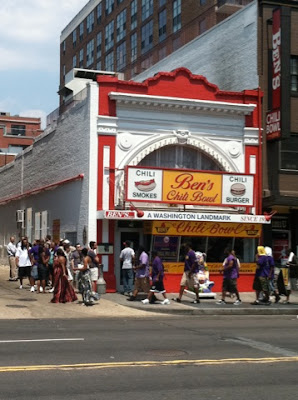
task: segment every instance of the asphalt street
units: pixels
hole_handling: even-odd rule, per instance
[[[237,399],[249,396],[258,399],[296,399],[297,389],[298,343],[297,338],[298,318],[293,316],[174,316],[165,318],[161,315],[154,318],[116,318],[29,320],[1,320],[0,341],[0,399],[122,399],[186,399],[191,396],[214,399]]]

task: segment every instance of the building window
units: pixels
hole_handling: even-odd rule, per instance
[[[206,155],[202,152],[188,146],[168,145],[157,150],[153,152],[148,155],[140,162],[139,166],[145,167],[150,166],[165,168],[184,168],[198,170],[206,170],[221,171],[222,169],[220,165],[212,158]]]
[[[174,0],[173,3],[173,32],[175,32],[181,29],[181,0]]]
[[[77,47],[76,46],[77,40],[77,32],[75,29],[72,33],[73,44],[73,48]]]
[[[153,14],[153,0],[142,0],[142,21],[143,21]]]
[[[25,136],[26,130],[26,126],[24,125],[11,125],[11,135],[21,136]]]
[[[297,93],[298,91],[298,56],[292,56],[290,61],[290,66],[291,84],[291,92],[293,92]]]
[[[106,16],[110,14],[114,9],[114,0],[106,0],[106,7],[105,12]]]
[[[97,55],[97,59],[101,58],[102,52],[101,48],[102,44],[102,34],[100,31],[97,35],[97,40],[96,38],[97,44],[97,49],[96,47]]]
[[[202,6],[206,4],[207,0],[200,0],[200,5],[202,5]]]
[[[141,36],[141,53],[143,54],[150,50],[153,46],[153,20],[152,20],[142,27]]]
[[[151,54],[150,56],[146,58],[146,59],[141,62],[141,69],[142,71],[146,70],[152,66],[153,64],[153,57]]]
[[[102,18],[102,3],[99,3],[97,7],[97,24],[101,24]]]
[[[166,48],[166,46],[162,47],[159,51],[159,60],[161,60],[166,57],[167,53]]]
[[[161,41],[165,39],[166,37],[166,22],[167,20],[166,9],[165,9],[159,13],[159,41]]]
[[[205,17],[204,19],[199,22],[199,34],[200,34],[204,33],[207,29],[207,21]]]
[[[117,42],[124,38],[126,34],[126,9],[124,9],[121,13],[117,15]]]
[[[137,0],[133,0],[131,3],[131,30],[135,29],[137,26]]]
[[[94,12],[92,11],[87,17],[87,34],[91,33],[94,27]]]
[[[62,50],[64,56],[65,54],[66,48],[66,44],[65,39],[62,43]]]
[[[105,70],[108,71],[114,71],[114,53],[112,50],[112,52],[106,55],[105,60]]]
[[[105,31],[105,50],[107,51],[113,47],[114,45],[114,20],[112,20],[107,26],[106,24]]]
[[[79,53],[79,68],[83,68],[84,62],[84,49],[81,49]]]
[[[64,66],[63,64],[62,70],[63,78],[65,78],[66,70],[65,64]]]
[[[79,29],[79,33],[80,41],[82,41],[84,36],[84,22],[82,22],[81,24],[80,22]]]
[[[166,4],[166,0],[159,0],[159,7],[161,7],[165,5]]]
[[[72,67],[75,68],[76,68],[77,64],[77,58],[75,54],[73,57],[72,63]]]
[[[91,65],[94,61],[94,39],[91,40],[91,41],[87,43],[86,59],[86,63],[87,67]]]
[[[117,60],[117,71],[121,71],[126,65],[126,40],[117,47],[117,52],[116,56]]]
[[[101,60],[98,60],[97,63],[96,68],[97,70],[101,70],[102,66],[101,68]]]
[[[131,62],[134,62],[137,58],[137,34],[135,31],[135,33],[131,35]]]
[[[180,36],[176,38],[173,41],[172,51],[175,51],[181,47],[181,40]]]

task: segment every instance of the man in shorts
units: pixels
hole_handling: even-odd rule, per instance
[[[161,293],[165,299],[160,303],[164,305],[169,305],[170,303],[169,299],[167,299],[166,295],[166,291],[164,287],[163,281],[164,277],[164,271],[163,264],[161,260],[156,251],[153,251],[152,254],[153,261],[152,264],[152,285],[147,299],[142,300],[143,305],[144,304],[153,303],[153,298],[154,294]]]
[[[215,303],[218,304],[226,304],[225,297],[227,292],[231,293],[235,293],[237,300],[232,304],[237,305],[241,304],[241,301],[237,287],[238,269],[238,263],[236,258],[233,254],[233,250],[228,250],[228,256],[225,260],[223,267],[223,274],[222,295],[222,299]]]
[[[97,255],[96,254],[96,242],[92,241],[90,241],[89,245],[89,249],[87,254],[90,258],[91,259],[90,270],[91,275],[92,287],[93,292],[97,292],[98,269],[99,264],[99,260]]]
[[[149,273],[149,259],[148,255],[145,251],[144,247],[140,245],[139,250],[139,254],[138,265],[134,267],[136,273],[135,276],[135,282],[133,294],[126,300],[131,301],[137,300],[136,299],[137,295],[139,291],[144,291],[142,292],[148,293],[150,288]]]
[[[176,302],[181,303],[181,299],[183,295],[185,287],[189,288],[193,288],[196,295],[196,299],[192,303],[196,304],[200,303],[199,294],[199,284],[198,275],[199,267],[196,255],[192,248],[191,244],[187,243],[185,246],[185,251],[186,251],[184,271],[180,284],[180,290],[178,298],[174,299]]]

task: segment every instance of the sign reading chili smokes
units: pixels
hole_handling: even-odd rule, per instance
[[[126,201],[132,201],[179,204],[207,205],[236,206],[253,206],[253,195],[254,179],[253,175],[230,174],[218,172],[212,172],[185,170],[142,168],[128,166],[126,169]]]

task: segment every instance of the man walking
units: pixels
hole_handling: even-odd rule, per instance
[[[199,294],[199,281],[197,275],[199,268],[196,255],[192,248],[191,244],[187,243],[185,246],[186,253],[185,260],[184,272],[180,284],[180,290],[178,298],[174,299],[176,302],[181,303],[181,299],[183,295],[185,287],[193,288],[196,295],[196,299],[192,302],[196,304],[200,303]]]
[[[122,250],[120,254],[120,260],[122,263],[122,272],[124,295],[132,295],[133,283],[133,265],[135,257],[135,253],[133,249],[129,246],[132,244],[128,240],[124,242],[124,246],[126,246]]]
[[[136,272],[134,290],[132,295],[126,300],[131,301],[137,300],[136,299],[137,295],[139,291],[144,291],[142,292],[148,293],[150,288],[150,284],[149,277],[150,273],[149,268],[149,259],[148,255],[145,251],[144,247],[140,245],[139,250],[139,252],[138,265],[134,267],[134,268]]]
[[[10,269],[10,276],[9,280],[12,281],[17,281],[18,279],[18,273],[16,263],[16,251],[17,249],[15,243],[15,237],[11,235],[9,244],[7,246],[7,252]]]
[[[222,299],[215,304],[226,304],[225,297],[227,292],[231,293],[235,293],[237,300],[232,304],[237,305],[241,304],[241,301],[237,287],[238,269],[238,263],[237,259],[233,254],[233,250],[228,250],[228,256],[225,260],[223,267],[223,274],[222,295]]]

